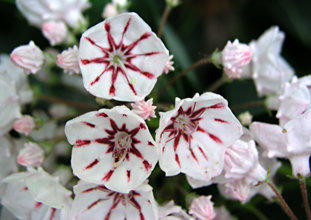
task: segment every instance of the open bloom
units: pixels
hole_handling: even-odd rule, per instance
[[[174,201],[170,201],[164,205],[159,207],[159,220],[172,220],[176,219],[181,220],[186,220],[190,219],[190,217],[180,206],[176,206],[174,203]]]
[[[57,56],[57,62],[56,60],[57,65],[63,69],[65,71],[63,72],[68,72],[69,74],[78,73],[80,72],[78,54],[78,50],[77,46],[75,46],[73,47],[63,51],[62,53]]]
[[[196,179],[208,181],[222,172],[226,147],[234,143],[242,134],[242,128],[240,124],[228,107],[227,102],[223,97],[213,93],[205,93],[200,96],[197,94],[192,98],[183,99],[183,100],[176,99],[175,109],[164,113],[160,112],[160,124],[159,128],[156,132],[156,140],[159,144],[161,149],[160,164],[161,169],[169,176],[176,175],[181,172],[186,174]]]
[[[300,175],[305,176],[310,173],[309,160],[311,153],[311,141],[310,137],[311,127],[311,110],[309,110],[304,113],[288,122],[282,127],[275,125],[257,122],[252,123],[250,129],[255,139],[264,150],[264,154],[270,158],[273,157],[278,157],[285,158],[289,159],[292,165],[293,173],[294,177]]]
[[[66,22],[70,26],[77,29],[82,25],[84,25],[86,21],[82,15],[82,11],[86,9],[90,6],[88,0],[58,0],[54,1],[36,0],[16,0],[17,7],[31,24],[36,26],[40,28],[46,21],[58,20],[62,20]]]
[[[282,45],[285,37],[284,33],[280,31],[278,27],[271,27],[260,36],[258,40],[251,42],[250,45],[254,53],[253,58],[251,64],[251,70],[258,94],[261,95],[267,95],[277,93],[282,90],[286,82],[290,81],[293,76],[294,72],[293,70],[280,54]]]
[[[29,143],[26,143],[24,148],[20,150],[20,151],[17,158],[17,162],[22,165],[25,166],[40,166],[43,161],[44,157],[44,151],[36,144],[31,142],[27,142]]]
[[[18,132],[26,135],[27,136],[28,136],[30,132],[34,129],[36,125],[34,120],[31,116],[27,115],[24,115],[24,116],[20,118],[14,122],[14,130]]]
[[[194,199],[191,204],[189,213],[196,219],[199,220],[211,220],[215,218],[215,214],[213,206],[214,204],[211,200],[211,196],[201,196],[201,197]]]
[[[152,32],[150,27],[135,13],[124,13],[117,16],[108,18],[104,21],[89,29],[82,35],[79,48],[80,67],[83,78],[84,87],[92,94],[98,97],[108,99],[114,99],[122,101],[139,101],[149,94],[157,81],[157,77],[161,75],[165,65],[169,58],[168,51],[160,39]]]
[[[84,181],[104,185],[108,188],[115,191],[127,193],[144,182],[150,174],[158,160],[158,150],[144,120],[124,106],[118,106],[111,109],[102,109],[98,111],[87,113],[66,123],[65,132],[69,143],[74,145],[71,163],[74,174]]]
[[[133,112],[140,116],[141,117],[145,120],[150,120],[150,117],[156,118],[155,112],[156,106],[153,106],[153,100],[152,98],[147,101],[144,101],[144,100],[131,104],[131,105],[133,108]]]
[[[68,32],[67,27],[62,21],[47,21],[49,22],[45,22],[42,26],[42,30],[43,34],[49,41],[52,46],[59,44],[65,41],[67,37]]]
[[[84,219],[139,219],[154,220],[158,219],[157,206],[152,193],[152,189],[148,184],[144,184],[126,194],[120,193],[107,189],[105,186],[88,183],[81,181],[74,188],[75,198],[72,205],[72,218],[77,220]]]
[[[253,54],[252,50],[248,45],[239,43],[240,42],[236,39],[233,43],[229,41],[222,52],[222,63],[224,67],[224,70],[226,74],[229,78],[240,78],[244,67],[249,64],[252,58]]]
[[[36,46],[33,41],[29,41],[31,42],[27,45],[20,46],[14,49],[11,54],[11,59],[13,63],[20,67],[24,69],[25,73],[29,74],[30,73],[36,74],[42,67],[44,63],[44,56],[42,52],[39,47]]]

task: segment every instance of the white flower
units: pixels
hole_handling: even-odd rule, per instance
[[[165,65],[169,58],[167,50],[161,40],[152,32],[150,27],[135,13],[124,13],[117,16],[108,18],[104,21],[89,29],[82,35],[79,48],[80,67],[83,78],[84,87],[92,94],[98,97],[108,99],[115,99],[121,101],[139,101],[149,94],[157,81],[157,77],[161,75]]]
[[[0,57],[0,73],[6,75],[9,79],[15,83],[16,90],[18,95],[20,104],[23,104],[31,102],[33,98],[33,94],[28,84],[27,77],[24,73],[23,69],[20,68],[13,64],[9,56],[5,54],[1,54]]]
[[[251,42],[250,45],[254,53],[253,58],[251,63],[252,69],[251,69],[253,78],[256,86],[257,91],[260,96],[272,94],[281,91],[285,83],[289,81],[292,77],[294,73],[293,70],[280,54],[282,45],[285,37],[284,33],[280,31],[278,27],[271,27],[260,36],[258,40]]]
[[[144,184],[126,194],[115,192],[108,189],[102,185],[97,185],[80,181],[74,188],[75,198],[72,205],[72,218],[77,220],[84,219],[137,219],[154,220],[158,219],[158,212],[156,203],[153,198],[152,189],[148,184]]]
[[[2,136],[0,136],[0,186],[2,185],[1,181],[7,176],[12,173],[17,171],[16,158],[14,154],[12,152],[13,145],[11,141],[6,137]],[[0,199],[1,197],[1,192],[0,194]]]
[[[64,72],[68,72],[70,74],[76,73],[76,74],[80,72],[78,54],[78,48],[75,46],[73,47],[63,51],[62,53],[57,56],[57,62],[56,60],[57,65],[63,69],[64,69]]]
[[[250,129],[255,139],[264,150],[264,154],[270,158],[275,157],[287,158],[291,161],[294,176],[300,175],[305,176],[310,173],[309,160],[311,153],[311,141],[310,137],[311,127],[311,110],[308,111],[293,119],[288,122],[282,127],[275,125],[268,124],[264,123],[255,122],[251,124]]]
[[[147,101],[141,100],[143,101],[136,102],[131,104],[131,105],[133,108],[133,112],[141,117],[145,120],[150,120],[150,117],[156,118],[155,112],[156,106],[153,106],[153,100],[152,98]]]
[[[87,113],[66,123],[65,132],[69,143],[73,145],[71,164],[74,174],[84,181],[105,185],[109,189],[123,193],[127,193],[144,182],[150,174],[158,160],[158,147],[155,143],[143,119],[124,106],[118,106],[111,109],[100,109],[102,110]]]
[[[294,77],[291,83],[286,83],[284,91],[280,97],[279,98],[279,106],[277,114],[277,118],[281,119],[280,120],[280,124],[283,125],[290,120],[298,116],[310,108],[311,100],[311,76],[306,76],[301,78],[297,79],[297,77]]]
[[[29,74],[30,73],[36,74],[43,66],[45,57],[39,47],[36,46],[32,40],[28,45],[23,45],[18,47],[13,50],[10,56],[13,63],[20,67],[24,69],[25,73]]]
[[[44,152],[37,144],[30,142],[26,143],[25,142],[25,147],[22,149],[20,151],[17,158],[18,163],[24,166],[32,166],[36,167],[40,166],[43,161],[44,157]]]
[[[229,40],[222,52],[222,63],[224,67],[224,70],[226,74],[229,78],[240,78],[242,74],[243,70],[244,67],[249,64],[251,60],[253,55],[253,51],[252,50],[249,46],[245,44],[239,43],[240,42],[236,39],[232,44]]]
[[[180,206],[176,206],[174,203],[174,201],[170,201],[164,205],[159,207],[159,220],[180,220],[189,220],[190,218],[190,217]]]
[[[47,21],[49,22],[45,22],[42,26],[42,30],[43,34],[49,41],[52,46],[59,44],[65,41],[68,36],[67,37],[68,31],[66,25],[61,21]]]
[[[240,124],[228,107],[227,102],[224,98],[213,93],[205,93],[200,96],[197,94],[192,98],[183,99],[183,100],[176,99],[175,109],[164,113],[160,113],[160,124],[159,128],[156,132],[156,140],[159,144],[161,149],[160,164],[161,169],[166,172],[167,176],[176,175],[181,172],[186,174],[193,178],[208,181],[222,172],[226,147],[234,143],[242,134],[242,128]]]
[[[30,24],[40,27],[47,21],[63,20],[69,25],[74,28],[77,29],[86,22],[84,18],[81,13],[83,10],[87,9],[90,5],[88,0],[55,0],[51,1],[41,0],[17,0],[16,3],[18,8],[23,14],[26,18]]]
[[[215,204],[211,201],[211,197],[213,196],[202,196],[198,198],[197,198],[192,201],[191,206],[189,212],[195,219],[200,220],[211,220],[215,218],[214,205]]]
[[[104,18],[106,18],[118,15],[119,13],[117,9],[116,5],[113,4],[113,3],[110,3],[106,4],[106,5],[103,11],[102,16]]]

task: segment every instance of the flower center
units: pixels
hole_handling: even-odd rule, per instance
[[[188,116],[184,115],[179,115],[175,120],[174,127],[182,131],[182,133],[189,134],[191,134],[196,131],[198,123],[196,123],[192,122],[190,118]]]
[[[113,63],[118,64],[119,64],[121,57],[118,55],[114,55],[113,58]]]
[[[115,145],[114,150],[112,155],[115,160],[114,164],[114,168],[115,168],[120,164],[122,163],[126,156],[131,145],[132,141],[132,139],[130,135],[125,132],[118,132],[115,137]]]

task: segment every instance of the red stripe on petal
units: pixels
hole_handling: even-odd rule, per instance
[[[96,115],[96,116],[101,117],[107,118],[108,116],[106,113],[102,112],[97,114]]]
[[[51,208],[51,212],[49,220],[53,220],[55,216],[56,210],[56,208]]]
[[[82,123],[92,128],[95,128],[95,125],[91,123],[83,121]]]
[[[114,171],[115,170],[111,170],[101,179],[104,181],[109,181],[109,180],[112,175]]]
[[[208,133],[209,137],[215,141],[217,143],[222,143],[222,141],[216,136],[212,134]]]
[[[99,199],[97,200],[91,204],[87,207],[88,210],[95,206],[96,205],[100,202],[104,200],[103,199]]]
[[[217,103],[217,104],[207,107],[209,108],[216,109],[225,107],[224,103]]]
[[[223,123],[229,123],[229,122],[218,118],[214,118],[215,121]]]
[[[90,169],[95,166],[95,165],[99,163],[99,161],[100,160],[96,159],[94,161],[89,164],[89,165],[84,168],[86,169]]]
[[[132,145],[131,149],[130,150],[131,153],[142,159],[143,159],[143,157],[139,150],[134,146]]]
[[[150,141],[148,141],[148,145],[150,146],[154,146],[154,144]]]
[[[208,161],[208,158],[201,147],[198,147],[204,158]]]
[[[143,163],[147,172],[148,171],[152,168],[150,167],[152,167],[150,163],[146,160],[144,160]]]
[[[189,150],[193,158],[198,162],[198,160],[193,151],[192,148],[189,148]]]
[[[175,154],[175,160],[177,163],[179,167],[181,167],[178,154]]]
[[[78,139],[77,141],[76,139],[75,147],[82,147],[83,146],[88,145],[92,142],[89,140],[82,140]]]
[[[130,170],[127,170],[127,178],[128,182],[130,182],[131,172]]]

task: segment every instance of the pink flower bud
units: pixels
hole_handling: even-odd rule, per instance
[[[25,73],[30,74],[28,73],[32,73],[34,74],[39,71],[42,67],[44,63],[44,56],[42,52],[39,47],[36,46],[32,40],[28,45],[18,46],[20,47],[15,48],[11,54],[11,59],[13,63],[20,67],[24,69]]]
[[[75,46],[73,47],[63,51],[62,53],[57,56],[57,65],[63,69],[64,69],[64,72],[68,72],[69,74],[78,73],[80,72],[78,56],[78,48]]]
[[[195,219],[202,220],[212,220],[215,216],[214,208],[213,207],[214,203],[211,200],[211,196],[202,196],[198,198],[197,198],[192,201],[191,206],[189,212]]]
[[[150,120],[149,116],[150,117],[156,118],[155,112],[156,106],[153,106],[153,100],[152,98],[147,101],[147,102],[143,100],[138,102],[136,102],[130,105],[133,107],[133,112],[135,113],[145,120],[149,120],[148,121]]]
[[[226,190],[225,192],[230,194],[231,197],[240,201],[243,203],[247,201],[249,199],[250,193],[250,186],[243,181],[232,181],[234,182],[230,182],[226,184],[225,183]]]
[[[31,131],[35,128],[35,123],[34,119],[30,116],[28,115],[26,115],[21,118],[15,121],[14,124],[14,130],[18,132],[26,135],[27,137]]]
[[[169,71],[173,71],[176,69],[172,66],[174,65],[174,61],[172,61],[173,57],[173,55],[171,55],[170,54],[169,59],[166,64],[164,68],[164,71],[166,75]]]
[[[102,17],[107,18],[113,16],[115,16],[119,14],[117,9],[115,5],[111,3],[108,3],[105,7],[103,13],[102,12]]]
[[[44,23],[42,26],[42,30],[43,34],[49,41],[52,46],[59,44],[66,40],[66,39],[68,32],[66,25],[61,21],[51,21]]]
[[[251,49],[248,45],[239,43],[240,42],[236,39],[232,44],[229,40],[222,53],[222,63],[224,67],[225,72],[229,78],[240,78],[243,71],[243,67],[250,63],[251,59],[252,59],[253,53]]]
[[[24,148],[20,150],[19,155],[18,153],[17,161],[20,165],[27,166],[33,166],[37,167],[40,166],[43,161],[44,157],[44,153],[42,149],[36,144],[31,142],[29,142],[25,144]]]

